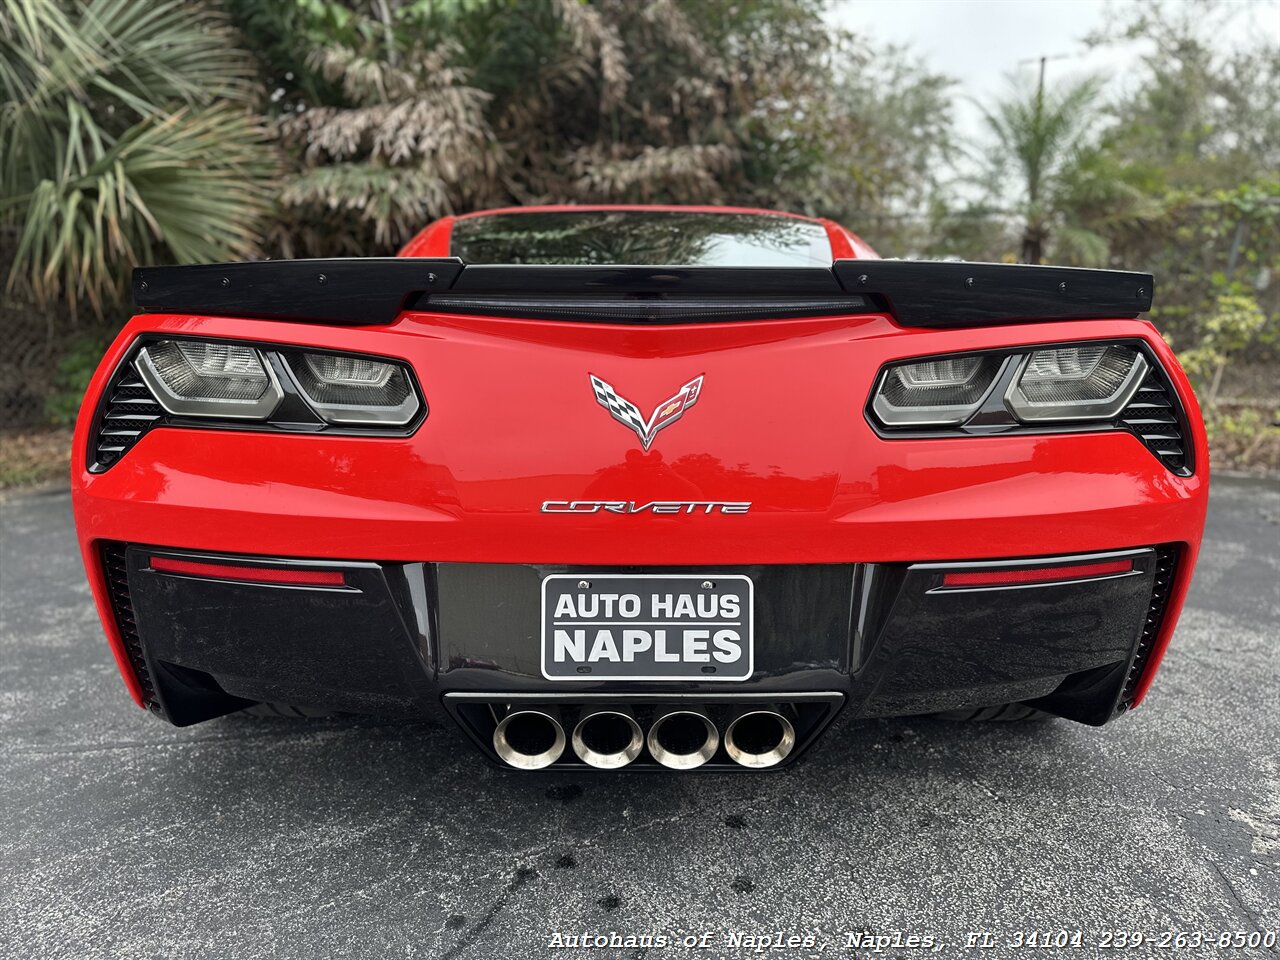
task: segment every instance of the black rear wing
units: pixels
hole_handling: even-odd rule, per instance
[[[404,310],[617,323],[682,323],[887,312],[901,325],[923,327],[962,327],[1033,321],[1134,317],[1151,308],[1154,282],[1151,274],[1078,268],[948,261],[838,260],[830,267],[752,267],[467,265],[457,258],[345,258],[137,268],[133,275],[133,298],[137,307],[153,312],[183,312],[348,325],[390,325]]]

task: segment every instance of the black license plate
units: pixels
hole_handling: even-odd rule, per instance
[[[547,680],[668,680],[743,681],[753,673],[753,583],[743,575],[557,575],[546,576],[542,582],[542,673]]]

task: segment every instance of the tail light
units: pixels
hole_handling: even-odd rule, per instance
[[[867,405],[867,419],[884,439],[953,436],[1110,430],[1131,432],[1176,475],[1189,476],[1193,470],[1186,441],[1188,434],[1185,411],[1158,361],[1140,341],[1059,344],[937,356],[890,364],[882,369]]]
[[[308,350],[229,340],[174,337],[144,339],[114,374],[102,398],[90,438],[89,471],[100,474],[116,463],[144,434],[157,427],[174,426],[241,430],[405,436],[414,431],[428,411],[410,365],[400,360],[334,351]]]

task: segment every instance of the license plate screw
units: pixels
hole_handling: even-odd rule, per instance
[[[585,580],[580,580],[577,585],[578,589],[582,590],[589,589],[591,585],[589,581]]]
[[[711,580],[706,580],[701,583],[701,588],[705,590],[710,590],[714,588],[715,584]]]

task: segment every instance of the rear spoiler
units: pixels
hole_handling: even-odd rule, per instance
[[[1135,317],[1151,308],[1154,284],[1151,274],[1078,268],[952,261],[838,260],[830,267],[751,267],[467,265],[457,258],[345,258],[137,268],[133,275],[133,298],[137,307],[153,312],[193,312],[251,318],[349,325],[386,325],[407,310],[597,322],[674,323],[887,312],[904,326],[943,328],[1035,321]]]

